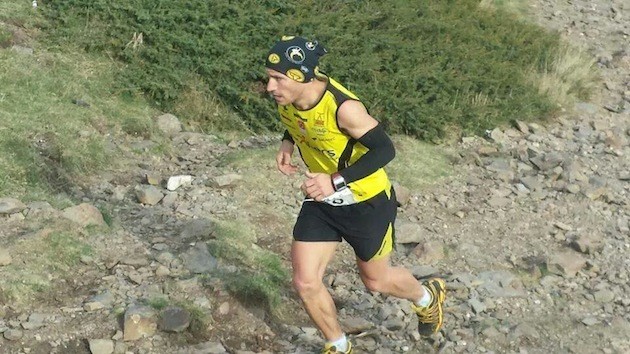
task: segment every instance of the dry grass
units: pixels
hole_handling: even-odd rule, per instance
[[[595,59],[582,49],[563,42],[554,58],[548,62],[541,72],[540,68],[531,68],[529,74],[529,82],[536,87],[541,94],[546,95],[554,102],[561,106],[570,106],[577,99],[587,99],[589,93],[597,86],[599,79],[594,67]],[[523,0],[481,0],[479,6],[491,11],[499,9],[515,14],[524,21],[532,21],[528,7],[531,2]]]
[[[408,136],[394,136],[393,140],[396,147],[396,158],[385,168],[391,179],[410,189],[415,190],[434,184],[453,173],[453,168],[448,155],[448,150],[446,146],[435,145],[423,142]]]
[[[502,10],[519,15],[524,15],[527,13],[528,1],[524,0],[481,0],[479,4],[480,7],[490,10],[495,10],[500,8]]]
[[[550,97],[561,106],[569,106],[577,99],[584,99],[588,98],[588,94],[596,87],[598,81],[598,77],[594,67],[595,60],[581,49],[567,44],[563,44],[557,57],[552,60],[547,64],[542,73],[534,69],[531,70],[530,79],[532,84],[538,87],[539,92]]]
[[[210,93],[207,87],[200,78],[194,78],[189,81],[187,86],[174,104],[173,113],[191,124],[195,130],[206,131],[226,131],[233,130],[250,131],[242,119],[238,117],[236,113],[232,112],[223,105],[212,91]]]

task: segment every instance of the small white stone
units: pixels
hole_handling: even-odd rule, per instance
[[[177,175],[179,176],[174,176],[170,177],[167,183],[167,189],[171,191],[173,191],[183,185],[190,184],[192,183],[192,176],[188,175]]]

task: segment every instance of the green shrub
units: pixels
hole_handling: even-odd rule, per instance
[[[199,77],[203,78],[205,94],[211,95],[214,91],[222,102],[244,116],[248,125],[258,129],[274,126],[269,102],[263,99],[260,93],[249,89],[261,79],[263,54],[272,39],[278,36],[280,9],[289,7],[281,2],[268,1],[264,2],[250,1],[235,2],[227,0],[214,1],[196,0],[184,2],[169,0],[130,0],[122,2],[68,0],[50,3],[47,14],[52,20],[51,35],[61,41],[69,40],[90,51],[108,51],[129,64],[129,69],[123,75],[126,91],[148,93],[157,104],[167,111],[174,107],[183,92]],[[263,120],[256,116],[258,112],[263,112]]]
[[[218,104],[238,114],[246,125],[256,130],[276,128],[278,123],[274,106],[265,93],[264,57],[269,47],[283,34],[296,34],[318,39],[328,47],[331,54],[322,59],[322,69],[345,84],[363,98],[375,117],[387,124],[391,131],[404,133],[427,139],[443,137],[447,127],[458,126],[466,132],[479,132],[514,119],[527,120],[544,118],[558,106],[527,78],[533,73],[546,71],[545,63],[552,62],[558,54],[559,37],[530,24],[518,21],[515,15],[473,0],[423,1],[397,0],[357,1],[267,1],[193,0],[183,2],[172,0],[130,0],[124,1],[92,0],[65,0],[48,3],[46,14],[51,21],[50,36],[59,41],[71,41],[90,51],[106,51],[129,65],[122,75],[123,88],[129,92],[145,92],[164,110],[176,110],[186,118],[208,120],[208,125],[219,128],[231,125],[211,120],[221,120],[197,98],[202,95],[218,99]]]
[[[551,102],[525,81],[526,70],[532,66],[541,68],[559,43],[557,36],[544,33],[541,29],[519,22],[512,16],[505,13],[493,13],[480,8],[477,1],[447,1],[414,3],[401,0],[388,2],[387,11],[378,11],[380,5],[373,2],[349,5],[335,12],[333,18],[309,17],[307,21],[295,21],[294,28],[300,27],[317,30],[337,53],[331,60],[331,74],[348,83],[351,89],[368,99],[367,105],[375,116],[388,123],[392,130],[429,139],[444,136],[444,128],[454,123],[469,132],[479,132],[515,118],[527,120],[540,117],[550,112],[553,107]],[[346,23],[342,31],[331,26],[324,26],[323,21]],[[299,15],[293,18],[306,18]]]

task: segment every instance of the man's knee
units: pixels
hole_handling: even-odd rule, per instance
[[[384,292],[385,288],[385,282],[381,279],[379,278],[375,278],[361,277],[362,280],[367,289],[373,292]]]
[[[301,298],[307,298],[311,296],[319,290],[322,285],[323,287],[322,281],[317,279],[310,279],[294,275],[293,278],[293,286],[296,291]]]

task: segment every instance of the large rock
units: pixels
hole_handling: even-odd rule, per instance
[[[204,239],[211,238],[216,228],[215,224],[212,220],[204,218],[194,219],[187,223],[183,228],[180,235],[181,239],[185,240],[198,239]]]
[[[433,264],[441,260],[445,257],[444,249],[443,245],[437,242],[432,241],[428,242],[424,242],[415,247],[412,252],[418,259],[421,264]]]
[[[581,235],[577,237],[571,241],[571,247],[580,252],[586,254],[590,254],[601,251],[604,247],[604,243],[603,236],[596,234],[589,234],[587,235]]]
[[[586,261],[580,254],[573,252],[569,251],[552,255],[547,261],[547,267],[550,272],[560,275],[564,276],[571,277],[575,276],[578,272],[586,266]]]
[[[12,198],[0,198],[0,214],[11,214],[15,213],[20,212],[26,208],[26,205],[21,202],[20,200]]]
[[[159,327],[162,331],[171,332],[182,332],[186,330],[189,326],[191,322],[191,316],[189,312],[184,309],[180,307],[174,306],[170,306],[165,309],[161,314],[159,323]]]
[[[22,338],[23,336],[23,331],[22,331],[18,329],[7,329],[3,334],[5,339],[9,340],[10,341],[16,341]]]
[[[91,225],[96,225],[98,226],[106,224],[101,213],[97,208],[92,205],[86,203],[82,203],[82,204],[64,209],[62,215],[66,218],[84,227]]]
[[[157,323],[156,314],[152,308],[146,306],[136,305],[131,305],[126,311],[124,317],[124,330],[123,339],[126,341],[132,341],[140,339],[144,337],[150,337],[154,335],[157,329]]]
[[[243,179],[242,175],[237,174],[233,173],[229,173],[231,174],[227,174],[219,176],[213,177],[209,182],[211,187],[220,188],[232,187],[233,186],[239,181]]]
[[[558,166],[562,165],[565,159],[561,153],[555,152],[537,156],[530,159],[530,160],[539,170],[544,171],[548,171]]]
[[[395,241],[397,244],[418,243],[422,242],[425,239],[422,235],[422,228],[419,224],[411,222],[398,220],[395,222],[396,232]]]
[[[110,307],[114,300],[114,296],[108,289],[104,292],[99,294],[92,297],[85,302],[83,308],[87,311],[94,311],[108,307]]]
[[[164,198],[164,194],[162,194],[160,190],[154,186],[150,185],[140,185],[135,187],[135,191],[139,202],[146,205],[155,205]]]
[[[167,136],[171,137],[177,134],[182,131],[182,127],[181,123],[177,117],[171,114],[166,114],[159,116],[156,120],[157,126],[160,131]]]
[[[28,204],[27,209],[28,207],[27,218],[41,217],[43,218],[51,216],[59,212],[47,202],[43,201],[37,201]]]
[[[89,343],[90,350],[92,354],[112,354],[114,351],[114,343],[112,340],[106,339],[91,339],[90,338]]]
[[[207,244],[203,242],[198,242],[195,246],[190,248],[184,255],[184,266],[190,271],[194,273],[204,273],[209,272],[213,270],[217,267],[218,261],[209,252]]]
[[[374,327],[373,323],[361,317],[351,317],[341,320],[341,324],[345,331],[349,334],[357,334],[368,330]]]
[[[192,183],[192,179],[193,179],[191,175],[176,175],[178,176],[173,176],[168,179],[167,185],[167,189],[171,191],[174,191],[181,186],[185,185],[189,185]]]
[[[411,195],[411,193],[409,189],[396,183],[395,185],[394,183],[394,188],[396,195],[397,200],[400,205],[404,207],[405,206],[409,203]]]

